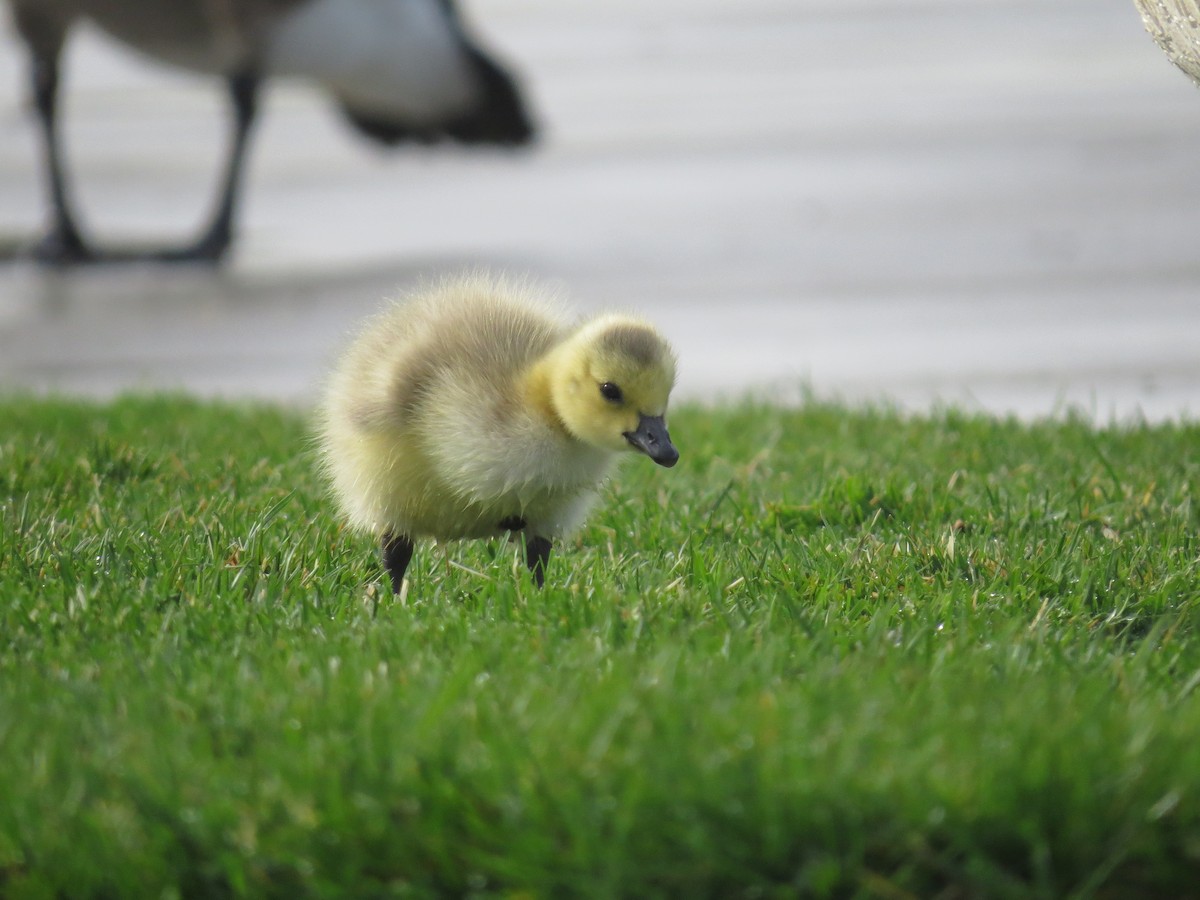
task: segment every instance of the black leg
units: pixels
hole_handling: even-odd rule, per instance
[[[382,538],[382,551],[384,566],[390,576],[394,595],[400,593],[404,577],[414,551],[414,543],[405,535],[394,535],[390,532],[386,532]]]
[[[207,230],[194,244],[177,250],[166,251],[154,256],[163,261],[203,261],[216,262],[222,257],[232,242],[234,221],[244,161],[251,131],[256,115],[260,77],[255,73],[246,72],[232,76],[227,80],[234,113],[234,132],[226,163],[217,207]]]
[[[550,539],[540,536],[531,536],[526,539],[526,547],[527,565],[532,574],[536,584],[540,588],[544,586],[545,572],[551,552],[552,544]]]
[[[35,107],[43,137],[44,167],[48,180],[52,218],[50,228],[33,252],[40,261],[58,265],[67,265],[91,260],[94,255],[85,244],[75,223],[68,199],[57,120],[57,100],[59,81],[59,62],[61,42],[54,46],[35,47],[32,52],[32,76]]]

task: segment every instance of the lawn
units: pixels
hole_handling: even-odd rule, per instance
[[[388,594],[372,540],[341,528],[316,475],[308,421],[295,410],[132,396],[105,405],[24,398],[0,400],[0,896],[9,897],[1085,897],[1200,897],[1200,424],[1095,428],[1078,419],[1032,424],[946,411],[923,417],[813,403],[792,411],[751,404],[677,410],[671,428],[683,458],[673,471],[628,459],[580,536],[557,549],[540,593],[509,545],[419,546],[403,600]]]

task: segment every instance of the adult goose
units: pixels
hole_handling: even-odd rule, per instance
[[[531,140],[534,130],[515,79],[471,38],[453,0],[84,0],[11,0],[16,28],[30,51],[34,106],[40,123],[52,219],[48,231],[35,250],[35,256],[53,265],[135,258],[169,261],[219,261],[232,242],[240,178],[261,85],[268,76],[299,76],[314,80],[330,93],[352,125],[371,139],[390,145],[406,141],[430,143],[446,140],[470,144],[520,145]],[[215,210],[208,226],[194,243],[178,248],[132,252],[104,252],[92,246],[82,235],[72,211],[56,114],[61,55],[72,25],[86,19],[127,45],[170,64],[223,78],[232,102],[234,125]]]

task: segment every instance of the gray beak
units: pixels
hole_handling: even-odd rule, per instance
[[[623,435],[630,444],[647,455],[656,463],[665,467],[673,467],[679,459],[679,452],[672,443],[662,416],[651,416],[641,415],[637,429]]]

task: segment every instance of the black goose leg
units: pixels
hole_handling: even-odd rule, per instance
[[[527,565],[533,576],[536,585],[540,588],[544,586],[545,572],[551,552],[552,544],[550,539],[539,536],[527,537],[526,546]]]
[[[43,262],[55,265],[66,265],[93,260],[94,255],[84,242],[74,221],[67,195],[57,121],[57,102],[61,41],[52,47],[44,46],[32,48],[32,72],[34,103],[43,138],[44,168],[48,178],[52,212],[52,222],[49,230],[34,250],[35,257]]]
[[[217,208],[207,230],[195,243],[182,249],[165,251],[155,256],[162,261],[173,262],[201,261],[214,262],[220,260],[232,242],[234,220],[244,161],[251,131],[256,115],[260,79],[257,74],[248,72],[232,76],[227,80],[234,111],[234,132],[222,180],[222,186]]]
[[[390,576],[394,595],[400,593],[404,576],[414,551],[414,543],[405,535],[394,535],[390,532],[385,532],[382,538],[382,552],[384,565]]]

